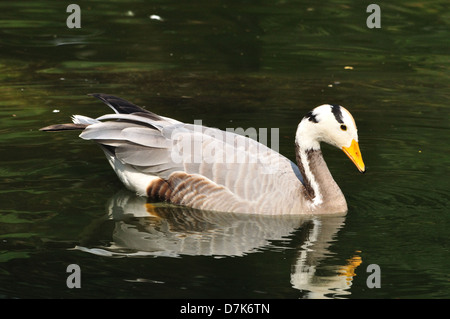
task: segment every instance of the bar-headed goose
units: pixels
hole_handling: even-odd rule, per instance
[[[199,125],[187,124],[155,114],[120,98],[104,94],[91,94],[112,108],[116,114],[107,114],[95,119],[79,115],[72,116],[73,123],[53,125],[40,129],[46,131],[82,129],[81,138],[95,141],[100,145],[113,169],[127,188],[141,195],[155,198],[175,204],[206,210],[262,214],[297,214],[344,213],[348,210],[345,197],[331,175],[322,155],[319,142],[326,142],[343,150],[362,173],[365,169],[358,143],[357,129],[352,115],[343,107],[336,105],[322,105],[315,108],[304,117],[298,126],[295,137],[296,159],[298,166],[277,152],[250,138],[237,134]]]

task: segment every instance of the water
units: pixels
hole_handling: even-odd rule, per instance
[[[93,1],[82,5],[82,29],[66,28],[66,5],[53,1],[23,1],[11,3],[1,2],[0,48],[0,298],[446,298],[450,297],[448,181],[449,153],[449,9],[446,1],[380,3],[382,29],[366,28],[367,4],[342,1],[303,2],[299,1],[264,1],[254,4],[244,1],[197,1],[195,5],[164,1],[132,2]],[[222,128],[233,127],[280,128],[280,152],[294,160],[293,138],[299,119],[314,106],[326,103],[338,103],[347,107],[356,119],[367,173],[361,176],[342,152],[323,145],[323,150],[328,166],[347,198],[350,210],[346,216],[274,218],[200,212],[157,203],[150,204],[124,190],[97,147],[78,138],[76,133],[44,134],[37,129],[50,124],[67,122],[73,113],[99,117],[109,109],[86,93],[105,92],[126,98],[155,112],[187,122],[200,119],[207,125]],[[67,265],[80,265],[82,289],[67,289]],[[381,272],[381,289],[367,287],[368,265],[379,264]]]

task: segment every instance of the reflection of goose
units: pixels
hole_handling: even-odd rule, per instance
[[[301,247],[298,251],[298,257],[295,263],[292,267],[291,278],[291,283],[294,288],[307,291],[306,298],[322,298],[341,297],[350,294],[349,289],[355,274],[355,270],[361,262],[360,256],[355,256],[348,260],[346,266],[336,265],[325,266],[321,264],[329,254],[328,248],[331,243],[331,239],[342,225],[344,221],[343,216],[330,216],[326,218],[315,218],[310,225],[307,236]]]
[[[113,241],[107,245],[99,244],[99,240],[94,240],[102,230],[110,228],[96,222],[90,228],[89,235],[85,234],[85,238],[76,249],[97,255],[115,257],[128,256],[163,256],[178,257],[186,255],[193,256],[212,256],[216,257],[241,256],[269,249],[281,250],[295,248],[297,252],[291,268],[285,270],[291,272],[291,283],[294,288],[306,292],[306,297],[319,298],[327,296],[344,295],[346,289],[350,288],[352,277],[352,264],[344,268],[340,265],[326,266],[326,260],[331,254],[329,248],[335,240],[336,234],[343,224],[346,216],[332,215],[312,216],[258,216],[246,214],[226,213],[221,214],[162,203],[147,203],[145,198],[137,196],[127,191],[121,191],[109,200],[106,206],[108,220],[112,219],[114,226],[112,233]],[[321,271],[322,267],[326,267],[326,276]],[[100,242],[104,242],[103,236]]]
[[[115,227],[113,233],[113,244],[101,251],[96,249],[97,253],[109,255],[137,254],[162,255],[168,255],[173,256],[186,255],[223,256],[241,256],[271,245],[271,241],[284,240],[297,228],[311,218],[302,218],[290,216],[258,216],[247,214],[225,213],[218,214],[210,211],[199,210],[163,203],[147,203],[145,198],[133,195],[127,191],[123,191],[110,199],[107,205],[108,216],[115,221]]]
[[[112,108],[116,114],[105,115],[95,119],[77,115],[73,117],[74,124],[53,125],[42,129],[48,131],[75,129],[83,129],[80,137],[99,143],[118,176],[128,188],[140,194],[159,198],[166,201],[199,209],[245,213],[269,214],[338,213],[346,212],[347,206],[344,196],[328,170],[320,149],[320,142],[326,142],[343,150],[363,173],[365,169],[359,149],[356,125],[350,113],[339,105],[322,105],[307,114],[298,125],[295,142],[298,167],[282,155],[247,137],[202,126],[187,124],[152,113],[122,99],[104,94],[93,94]]]

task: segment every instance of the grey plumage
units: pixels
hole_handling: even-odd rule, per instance
[[[281,191],[274,180],[284,178],[289,175],[294,183],[299,183],[297,166],[276,152],[252,139],[237,134],[203,126],[183,123],[154,114],[147,116],[147,112],[135,105],[131,108],[129,103],[123,102],[119,98],[102,95],[101,99],[114,109],[116,113],[104,115],[96,119],[97,123],[88,126],[81,134],[81,138],[94,141],[110,148],[104,148],[105,152],[114,151],[112,155],[125,165],[129,165],[142,174],[150,174],[167,181],[171,173],[178,172],[203,176],[202,194],[190,193],[178,198],[178,203],[189,202],[190,206],[195,206],[195,201],[208,202],[214,201],[223,205],[219,210],[228,210],[224,205],[234,202],[236,206],[251,210],[270,193],[275,194]],[[116,104],[125,105],[130,114],[122,114],[114,108]],[[199,179],[192,179],[192,189],[199,185]],[[215,198],[205,199],[205,197],[215,192]],[[173,201],[175,196],[163,199]],[[225,196],[218,196],[219,192],[224,192]],[[214,208],[212,204],[207,204],[208,208]],[[237,204],[245,200],[247,204]],[[177,187],[173,183],[172,188]],[[265,209],[270,210],[269,206]]]
[[[268,171],[272,169],[293,171],[290,161],[280,155],[276,152],[249,138],[232,133],[205,127],[199,127],[189,124],[172,124],[166,121],[156,123],[152,120],[134,115],[112,114],[97,119],[107,121],[91,125],[81,133],[80,138],[94,141],[100,144],[115,147],[114,154],[124,164],[132,165],[136,169],[144,173],[151,173],[159,177],[166,178],[168,172],[180,171],[189,174],[199,174],[218,184],[226,187],[236,194],[248,200],[252,198],[253,191],[257,191],[261,185],[257,177],[261,175],[276,173]],[[283,165],[278,169],[277,165]]]

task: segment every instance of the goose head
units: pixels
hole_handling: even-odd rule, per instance
[[[365,173],[365,167],[359,147],[357,129],[355,122],[350,112],[343,107],[338,105],[333,105],[325,104],[315,108],[306,115],[299,124],[296,135],[296,142],[302,151],[315,150],[320,150],[320,142],[325,142],[342,150],[352,161],[361,173]]]

